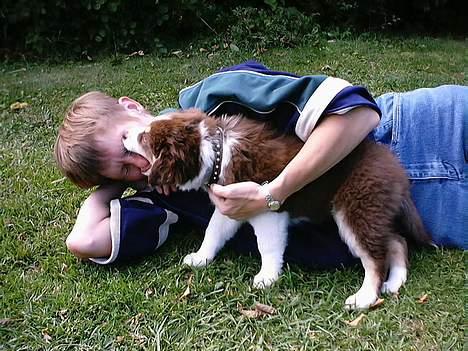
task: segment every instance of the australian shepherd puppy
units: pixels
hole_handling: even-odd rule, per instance
[[[366,140],[340,162],[320,177],[287,199],[276,212],[270,211],[258,215],[247,220],[254,228],[262,263],[260,272],[254,277],[254,287],[268,287],[279,278],[283,264],[283,256],[287,243],[287,230],[290,219],[305,217],[316,224],[333,218],[337,225],[341,237],[353,255],[360,259],[365,271],[364,281],[360,289],[344,301],[347,309],[362,309],[373,305],[381,292],[396,293],[407,278],[407,245],[404,237],[410,237],[420,244],[430,244],[430,238],[426,233],[416,209],[410,197],[409,182],[403,169],[396,158],[385,146]],[[124,142],[126,148],[147,158],[152,163],[148,175],[149,184],[155,186],[165,185],[174,186],[181,190],[204,189],[211,183],[228,184],[245,181],[261,183],[274,179],[303,146],[303,142],[294,135],[280,135],[266,124],[239,116],[224,116],[220,118],[212,118],[197,110],[190,110],[159,117],[145,130],[131,130]],[[186,256],[183,263],[197,267],[204,266],[211,262],[227,240],[233,237],[243,222],[228,218],[215,209],[205,233],[203,242],[199,250]]]

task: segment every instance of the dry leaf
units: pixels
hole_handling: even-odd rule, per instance
[[[191,293],[190,288],[188,285],[184,292],[179,299],[183,299],[188,297],[190,294]]]
[[[65,320],[67,316],[68,312],[68,310],[67,309],[63,309],[58,311],[57,310],[56,315],[60,317],[61,320]]]
[[[259,318],[261,316],[258,310],[245,310],[241,309],[240,312],[240,313],[248,318]]]
[[[382,298],[380,298],[376,300],[377,301],[368,308],[373,309],[380,307],[384,303],[384,299]]]
[[[46,343],[50,343],[52,339],[52,337],[45,331],[42,332],[43,338],[46,342]]]
[[[357,327],[362,320],[365,316],[365,314],[361,313],[357,318],[352,321],[348,321],[346,322],[348,325],[353,327]]]
[[[29,105],[28,103],[24,102],[16,102],[10,105],[10,110],[15,111],[27,108]]]
[[[259,303],[256,303],[255,308],[257,310],[260,312],[270,315],[273,315],[277,313],[276,309],[271,306]]]
[[[145,290],[145,296],[147,299],[155,294],[155,292],[153,288],[149,288]]]
[[[429,299],[429,295],[427,293],[423,295],[418,299],[418,303],[423,304],[427,303]]]
[[[245,310],[240,307],[239,310],[241,314],[249,318],[259,318],[261,317],[273,315],[277,313],[276,309],[271,306],[259,303],[256,303],[255,308],[256,309],[250,310]]]
[[[121,343],[124,341],[124,336],[117,336],[116,338],[116,342],[120,344]]]
[[[189,279],[188,277],[187,287],[184,292],[180,297],[179,300],[186,298],[191,294],[190,286],[192,283],[193,278],[193,274],[190,274]]]

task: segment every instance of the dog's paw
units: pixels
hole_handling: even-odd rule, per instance
[[[259,272],[254,278],[253,283],[253,287],[257,289],[264,289],[269,287],[275,282],[278,280],[279,274],[275,273],[269,273]]]
[[[406,282],[407,278],[407,271],[406,267],[399,268],[397,267],[398,268],[393,268],[389,277],[388,280],[383,283],[381,288],[381,292],[384,293],[393,294],[397,294],[401,286]]]
[[[378,296],[375,292],[369,291],[365,291],[359,290],[357,293],[348,297],[345,302],[345,309],[350,310],[368,309],[371,306],[378,300]]]
[[[188,255],[184,257],[183,262],[185,264],[192,267],[204,267],[208,265],[212,260],[199,254],[195,252]]]
[[[405,282],[401,281],[398,281],[394,280],[392,281],[387,281],[383,283],[381,289],[381,293],[386,294],[398,294],[398,292],[400,288],[403,284]]]

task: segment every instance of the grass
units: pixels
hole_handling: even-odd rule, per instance
[[[0,350],[322,350],[462,350],[464,346],[466,295],[465,257],[462,251],[446,250],[417,252],[412,254],[409,280],[398,298],[386,297],[384,306],[366,313],[358,327],[351,327],[345,322],[354,319],[361,313],[344,311],[344,299],[357,288],[362,278],[362,270],[357,267],[334,271],[306,271],[296,266],[287,267],[280,283],[265,291],[252,290],[249,281],[259,268],[259,258],[239,257],[226,249],[208,269],[193,271],[181,265],[181,258],[200,244],[199,233],[179,233],[170,238],[157,254],[134,264],[124,266],[102,267],[79,261],[66,251],[64,241],[72,226],[80,204],[87,195],[64,180],[56,169],[51,155],[56,131],[67,105],[81,93],[94,89],[103,90],[115,96],[126,95],[134,97],[154,111],[174,106],[178,90],[225,66],[251,58],[247,52],[216,51],[209,54],[184,52],[182,57],[159,58],[147,55],[117,62],[110,57],[94,62],[51,65],[21,62],[0,64]],[[365,84],[374,95],[450,83],[467,84],[468,51],[466,42],[443,39],[365,39],[331,42],[321,49],[310,47],[285,50],[269,50],[256,58],[273,68],[302,74],[321,73],[338,76],[357,84]],[[262,319],[249,319],[239,314],[239,307],[250,308],[257,302],[273,305],[279,311],[276,315]],[[15,113],[9,106],[16,101],[27,102],[30,106]],[[428,303],[418,303],[418,297],[428,293]],[[181,298],[190,281],[190,295]]]

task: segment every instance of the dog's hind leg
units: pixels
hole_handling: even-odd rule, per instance
[[[215,210],[207,227],[202,244],[199,250],[186,256],[183,261],[186,264],[193,267],[202,267],[212,262],[219,250],[224,247],[225,243],[234,236],[243,222],[231,219],[223,215],[216,209]]]
[[[366,309],[373,305],[378,298],[384,275],[386,271],[385,258],[385,247],[373,247],[371,251],[362,240],[358,239],[363,237],[357,235],[357,230],[365,230],[365,226],[358,228],[350,226],[343,211],[335,211],[334,217],[338,227],[340,235],[354,256],[359,257],[365,271],[365,276],[361,287],[357,292],[346,299],[345,304],[345,309]]]
[[[399,288],[406,282],[407,276],[407,268],[408,264],[407,255],[407,246],[406,241],[402,237],[395,235],[390,239],[388,243],[388,247],[387,260],[389,268],[389,274],[387,280],[383,284],[381,290],[382,293],[390,293],[394,294],[398,293]]]
[[[257,238],[258,248],[262,259],[261,269],[254,279],[253,285],[257,288],[264,288],[268,287],[276,281],[281,273],[283,262],[283,257],[287,242],[287,229],[289,220],[289,216],[287,212],[267,212],[249,219],[249,223],[253,226]]]

